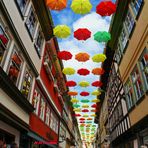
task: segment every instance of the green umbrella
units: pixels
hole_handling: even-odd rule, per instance
[[[73,107],[75,108],[79,108],[81,106],[78,104],[74,104]]]
[[[83,103],[88,103],[90,101],[87,99],[85,99],[80,101]]]
[[[110,33],[109,33],[105,31],[98,31],[98,32],[94,34],[94,40],[98,41],[99,42],[108,42],[111,38],[111,37]]]

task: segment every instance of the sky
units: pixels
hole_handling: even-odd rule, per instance
[[[68,38],[64,39],[58,39],[58,42],[60,50],[61,51],[65,50],[71,52],[73,56],[71,60],[65,61],[63,61],[64,67],[71,67],[75,69],[76,71],[81,68],[86,68],[91,71],[94,68],[101,67],[101,63],[95,63],[90,59],[89,61],[82,63],[75,60],[75,55],[80,52],[84,52],[88,53],[91,57],[96,54],[101,53],[103,53],[105,44],[103,43],[99,43],[93,39],[93,34],[94,34],[98,31],[106,31],[108,32],[111,19],[112,18],[108,16],[106,17],[102,17],[98,14],[95,11],[96,7],[100,2],[102,0],[90,0],[91,3],[93,7],[90,13],[83,15],[76,14],[72,11],[70,7],[72,0],[68,0],[68,7],[61,11],[51,11],[52,19],[53,17],[54,26],[61,25],[66,25],[70,27],[71,29],[71,34]],[[90,84],[90,86],[86,88],[83,88],[79,86],[75,86],[74,88],[70,88],[70,90],[75,91],[79,93],[83,91],[87,91],[90,93],[98,88],[91,86],[92,81],[93,82],[99,80],[99,76],[95,76],[91,74],[87,76],[81,76],[77,74],[75,74],[71,76],[67,76],[67,80],[73,80],[77,82],[77,84],[81,81],[88,81]],[[76,30],[80,28],[86,28],[90,30],[92,34],[90,38],[88,40],[84,41],[80,41],[74,38],[73,33]],[[97,97],[91,95],[88,97],[84,97],[87,99],[91,100],[96,98]],[[79,95],[75,98],[77,98],[80,100],[85,99]],[[88,103],[90,106],[95,103]],[[77,103],[81,105],[83,104],[79,103]],[[94,113],[89,113],[92,114]]]

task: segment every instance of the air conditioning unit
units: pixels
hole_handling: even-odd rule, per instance
[[[54,78],[48,63],[46,62],[44,62],[44,66],[48,75],[50,80],[54,81]]]

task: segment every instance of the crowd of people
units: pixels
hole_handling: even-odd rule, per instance
[[[0,139],[0,148],[18,148],[17,144],[14,142],[13,142],[10,144],[6,144],[6,142],[2,139]]]

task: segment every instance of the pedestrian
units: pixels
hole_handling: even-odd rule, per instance
[[[11,148],[18,148],[17,144],[14,142],[11,144]]]

